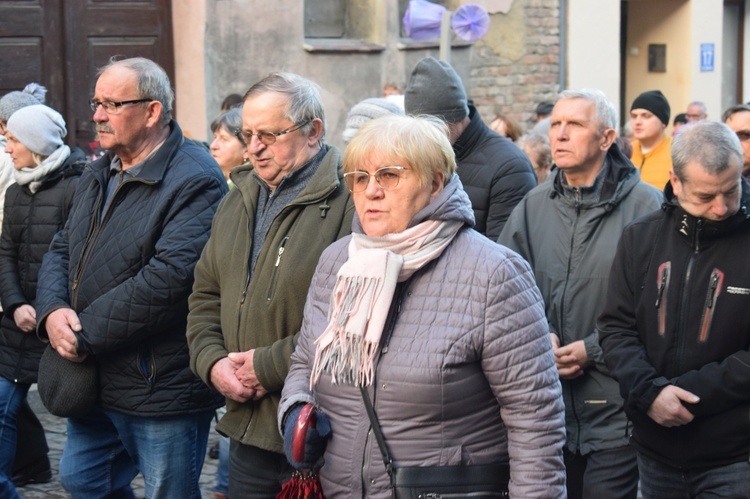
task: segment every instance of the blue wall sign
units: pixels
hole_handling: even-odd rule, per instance
[[[700,72],[710,72],[714,71],[714,44],[712,43],[700,44]]]

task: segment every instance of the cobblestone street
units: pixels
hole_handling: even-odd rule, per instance
[[[40,400],[35,385],[28,395],[29,402],[45,429],[50,452],[49,453],[53,476],[52,480],[45,484],[30,484],[18,490],[23,499],[38,499],[69,498],[70,496],[63,488],[59,481],[58,474],[59,462],[66,439],[66,420],[52,415],[45,409]],[[218,461],[206,456],[200,482],[203,498],[212,498]],[[136,498],[145,498],[145,491],[142,477],[138,475],[132,484]],[[218,438],[212,423],[212,430],[209,437],[209,447]]]

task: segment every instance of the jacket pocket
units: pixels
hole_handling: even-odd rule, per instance
[[[709,336],[711,324],[717,300],[721,292],[724,277],[724,273],[718,269],[714,269],[711,274],[702,317],[699,339],[700,343],[705,343]]]
[[[152,349],[139,349],[136,360],[137,370],[150,389],[153,388],[156,378],[156,365]]]
[[[666,332],[667,299],[671,273],[671,262],[663,262],[659,267],[657,277],[657,296],[655,304],[657,311],[658,329],[658,333],[660,336],[664,336]]]

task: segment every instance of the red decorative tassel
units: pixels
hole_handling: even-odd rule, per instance
[[[324,497],[320,483],[319,478],[317,473],[305,471],[295,471],[292,475],[291,479],[284,484],[281,490],[276,497],[276,499],[324,499]]]

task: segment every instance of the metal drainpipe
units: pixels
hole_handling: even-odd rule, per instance
[[[559,60],[559,91],[566,89],[566,69],[567,59],[566,55],[567,51],[567,0],[559,0],[559,35],[560,39]]]

